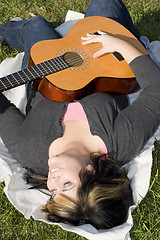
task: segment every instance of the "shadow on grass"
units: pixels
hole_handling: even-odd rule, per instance
[[[136,27],[141,36],[143,36],[141,35],[147,36],[150,41],[159,40],[160,42],[160,10],[153,11],[155,12],[150,11],[139,16],[138,15],[137,21],[135,20],[136,21],[135,24]]]

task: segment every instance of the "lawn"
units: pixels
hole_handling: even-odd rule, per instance
[[[23,239],[26,240],[34,239],[32,240],[52,240],[50,239],[59,240],[65,239],[80,240],[85,239],[85,238],[69,232],[64,231],[59,227],[32,220],[34,219],[27,220],[13,207],[6,197],[3,191],[3,182],[0,186],[0,240],[11,240],[9,239],[19,240]],[[141,203],[133,213],[134,225],[131,231],[131,236],[133,240],[160,240],[160,141],[155,141],[155,150],[153,154],[153,164],[151,181],[148,193]],[[39,15],[46,18],[48,21],[53,22],[55,26],[63,22],[68,9],[84,13],[90,1],[88,0],[57,0],[53,1],[49,0],[1,0],[0,7],[0,24],[1,24],[14,17],[19,16],[23,18],[27,18],[35,15]],[[128,0],[124,0],[124,2],[128,8],[134,22],[140,34],[148,37],[150,41],[159,40],[160,42],[160,7],[159,0],[134,0],[136,1]],[[4,59],[11,56],[15,56],[18,52],[8,47],[0,45],[0,62]]]

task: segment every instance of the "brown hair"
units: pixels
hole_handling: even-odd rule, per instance
[[[132,192],[130,186],[130,181],[127,176],[124,170],[118,166],[116,162],[108,157],[104,154],[91,154],[91,160],[94,171],[90,171],[82,169],[80,173],[80,179],[82,184],[78,191],[78,197],[79,201],[77,202],[70,198],[61,194],[59,198],[55,202],[52,196],[45,206],[43,206],[42,210],[46,215],[48,219],[53,222],[59,222],[68,223],[74,225],[91,224],[98,229],[106,229],[114,227],[123,223],[127,220],[128,214],[128,210],[132,202]]]

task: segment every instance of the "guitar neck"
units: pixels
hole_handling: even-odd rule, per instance
[[[39,64],[32,66],[28,68],[0,78],[0,92],[5,91],[12,88],[19,86],[28,82],[29,82],[33,81],[38,78],[43,78],[43,77],[59,71],[61,71],[70,67],[70,66],[64,59],[63,55],[62,55]]]

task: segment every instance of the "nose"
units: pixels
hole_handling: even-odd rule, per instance
[[[59,186],[61,181],[60,180],[60,176],[58,175],[50,175],[48,179],[49,181],[57,187],[57,184]]]
[[[60,178],[60,176],[58,175],[53,175],[51,174],[49,178],[55,180],[59,180]]]
[[[50,189],[57,189],[59,192],[62,188],[62,184],[61,183],[60,176],[59,175],[55,176],[51,175],[48,177],[47,185],[50,191]]]

